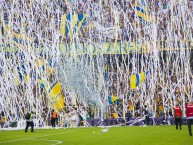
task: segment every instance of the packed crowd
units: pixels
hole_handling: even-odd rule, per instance
[[[30,41],[43,45],[53,44],[55,37],[52,37],[59,31],[60,27],[61,16],[71,13],[80,14],[85,14],[87,17],[87,22],[78,37],[81,42],[84,42],[88,40],[92,41],[102,42],[125,41],[130,41],[143,43],[147,41],[153,42],[154,38],[152,33],[156,33],[156,42],[158,45],[163,43],[167,49],[172,43],[180,41],[187,42],[189,43],[192,38],[193,31],[192,24],[192,10],[193,6],[192,1],[183,1],[182,5],[180,1],[152,0],[147,0],[145,4],[146,12],[149,16],[151,20],[152,25],[146,25],[140,22],[135,14],[135,10],[132,5],[137,5],[143,8],[142,3],[134,0],[130,1],[119,0],[107,1],[93,0],[86,1],[82,0],[77,0],[72,2],[54,1],[38,2],[34,0],[28,0],[24,2],[20,0],[17,3],[13,4],[11,0],[1,2],[1,23],[5,22],[6,24],[10,24],[14,32],[19,33],[23,33],[33,39]],[[74,41],[75,38],[69,38],[69,36],[60,36],[60,42],[65,42]]]
[[[41,57],[47,61],[54,60],[55,52],[50,51],[51,48],[59,43],[74,43],[105,42],[130,41],[140,43],[152,50],[160,48],[160,45],[169,50],[173,48],[181,48],[186,47],[191,48],[192,44],[193,30],[192,18],[193,8],[193,1],[184,0],[182,4],[178,1],[154,0],[146,0],[145,7],[150,18],[150,24],[145,24],[140,22],[135,13],[134,5],[144,6],[139,2],[138,4],[135,0],[129,1],[122,0],[106,1],[102,2],[99,0],[76,0],[73,2],[57,0],[53,1],[41,2],[34,0],[18,1],[14,3],[10,0],[0,1],[0,11],[1,17],[0,21],[2,38],[0,36],[0,44],[3,51],[3,47],[11,43],[10,38],[13,34],[7,30],[11,30],[15,34],[21,34],[22,38],[30,38],[30,42],[44,47],[44,51],[41,51],[37,58]],[[155,57],[156,53],[148,54],[141,54],[133,52],[131,55],[104,55],[102,59],[99,56],[91,60],[87,56],[85,60],[77,59],[76,62],[83,61],[94,63],[96,70],[88,72],[92,76],[96,76],[91,73],[98,73],[99,61],[104,61],[100,67],[104,76],[104,85],[99,85],[99,79],[96,77],[95,88],[101,88],[100,93],[100,99],[105,106],[103,111],[96,103],[84,101],[81,94],[75,94],[67,89],[63,89],[65,107],[58,113],[58,117],[61,122],[73,120],[75,124],[81,120],[90,120],[100,118],[102,113],[104,118],[126,118],[126,114],[130,111],[133,117],[144,117],[144,108],[147,104],[150,115],[154,117],[173,116],[173,108],[178,102],[185,112],[186,101],[193,95],[192,72],[191,64],[193,64],[191,58],[192,52],[188,50],[184,51],[179,51],[157,51],[159,57]],[[5,91],[1,90],[1,96],[5,97],[12,96],[12,100],[4,98],[1,105],[1,110],[3,110],[9,121],[17,121],[22,119],[27,110],[35,110],[37,119],[43,118],[46,123],[49,120],[51,111],[46,91],[33,78],[35,68],[32,62],[35,52],[30,55],[25,52],[26,57],[23,57],[24,50],[20,49],[16,54],[11,52],[10,57],[0,55],[6,65],[7,74],[0,72],[2,81],[1,88],[5,88]],[[71,37],[59,34],[60,24],[62,15],[70,13],[81,14],[86,14],[87,18],[87,22],[77,35]],[[14,82],[14,67],[21,61],[28,65],[27,72],[31,81],[19,83]],[[143,82],[140,82],[138,86],[134,89],[130,89],[130,76],[137,73],[149,71]],[[39,72],[38,77],[46,78],[51,84],[59,79],[57,75],[51,73],[45,76],[44,72]],[[108,96],[117,96],[116,101],[109,103]],[[14,103],[10,102],[14,99]],[[11,104],[11,108],[7,107]]]

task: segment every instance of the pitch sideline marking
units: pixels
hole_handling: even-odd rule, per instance
[[[34,139],[43,137],[55,135],[68,133],[73,132],[75,131],[69,131],[67,132],[59,133],[46,135],[34,137],[22,139],[13,140],[9,141],[0,142],[1,145],[3,143],[14,142],[22,140]]]

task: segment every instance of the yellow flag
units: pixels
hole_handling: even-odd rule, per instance
[[[131,75],[130,78],[130,89],[135,89],[136,87],[136,75]]]
[[[117,118],[119,118],[117,114],[118,113],[112,113],[112,117],[116,119]]]
[[[63,107],[64,109],[64,98],[62,94],[61,88],[59,82],[56,82],[51,88],[48,94],[49,97],[51,102],[51,108],[57,111],[60,111]]]
[[[144,81],[145,79],[145,72],[141,72],[143,73],[139,73],[139,79],[140,83]]]

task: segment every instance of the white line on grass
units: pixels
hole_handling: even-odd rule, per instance
[[[15,142],[23,140],[34,139],[48,136],[52,136],[60,134],[70,133],[71,132],[75,132],[73,131],[70,131],[66,132],[58,133],[46,135],[34,137],[22,139],[13,140],[9,141],[0,142],[0,144],[5,143],[11,142]]]
[[[64,143],[63,142],[58,140],[54,140],[42,139],[29,139],[32,140],[41,140],[51,142],[49,141],[53,142],[57,142],[53,144],[50,145],[56,145]]]

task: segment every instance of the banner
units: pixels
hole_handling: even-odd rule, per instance
[[[64,43],[59,44],[59,47],[60,51],[65,52],[65,54],[70,55],[74,55],[74,54],[78,55],[89,54],[93,55],[102,54],[128,54],[133,52],[144,53],[149,53],[155,50],[156,49],[152,49],[152,45],[151,47],[150,43],[146,44],[144,44],[137,42],[131,42],[127,41],[125,42],[106,42],[100,43],[94,42],[89,44],[83,43],[74,43],[62,44]],[[175,51],[188,50],[193,50],[193,43],[190,43],[190,41],[188,41],[186,42],[181,42],[185,45],[182,45],[182,48],[168,48],[164,47],[161,45],[157,45],[158,52],[159,51],[167,51],[171,50],[172,51],[177,50]],[[12,45],[0,45],[1,49],[0,48],[0,52],[7,52],[14,53],[18,52],[19,49],[16,46]],[[32,44],[30,45],[34,51],[38,53],[42,52],[44,49],[44,47],[40,45],[41,46],[37,46],[37,44]],[[188,42],[191,45],[188,48],[187,46]]]
[[[73,54],[77,55],[88,54],[95,54],[93,55],[102,54],[127,54],[132,52],[135,51],[141,52],[142,44],[133,42],[107,42],[105,43],[97,43],[87,44],[83,43],[77,44],[78,43],[66,44],[60,44],[60,50],[67,53],[65,54],[68,54],[73,55]]]

